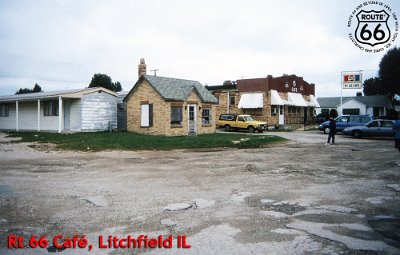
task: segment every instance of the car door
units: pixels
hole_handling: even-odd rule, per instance
[[[375,121],[371,121],[368,125],[367,123],[365,130],[363,130],[363,135],[368,136],[378,136],[379,130],[380,130],[379,121],[377,120],[373,120]]]
[[[338,131],[342,131],[348,126],[348,122],[349,118],[348,116],[342,116],[337,118],[336,119],[336,130]]]
[[[394,132],[393,128],[394,124],[393,121],[387,120],[382,120],[381,119],[380,124],[379,136],[390,137],[394,136]]]
[[[363,122],[362,124],[361,117],[362,116],[357,115],[353,115],[355,116],[349,116],[349,122],[348,120],[349,126],[361,126],[365,124]]]

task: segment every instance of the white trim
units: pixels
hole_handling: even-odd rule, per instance
[[[18,133],[19,129],[19,119],[18,121],[19,117],[19,104],[17,100],[16,103],[16,130]]]
[[[197,105],[195,104],[188,104],[187,107],[188,107],[187,109],[188,115],[187,113],[188,127],[188,132],[189,134],[191,130],[190,129],[190,107],[193,107],[194,111],[193,113],[194,115],[194,130],[193,130],[196,135],[197,133]]]
[[[58,124],[58,133],[61,133],[62,131],[62,119],[63,121],[62,114],[62,98],[60,95],[58,99],[59,103],[59,107],[58,111],[59,109]]]
[[[41,111],[40,104],[40,99],[38,99],[37,102],[37,130],[39,133],[40,129],[40,109]]]
[[[149,109],[149,104],[142,104],[141,107],[141,125],[142,129],[144,127],[148,127],[150,126]]]

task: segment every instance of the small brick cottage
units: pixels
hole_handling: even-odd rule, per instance
[[[315,97],[315,85],[307,82],[301,77],[294,75],[284,75],[280,77],[273,77],[269,75],[265,78],[244,79],[234,82],[227,82],[220,86],[207,86],[207,89],[213,93],[219,100],[217,108],[217,116],[224,113],[249,114],[253,115],[256,119],[266,121],[269,126],[286,126],[297,127],[305,123],[307,124],[312,122],[315,115],[315,107],[320,107]]]
[[[146,64],[142,58],[139,65],[139,79],[124,99],[127,106],[127,130],[133,132],[143,134],[173,136],[181,136],[195,134],[214,133],[216,126],[216,106],[218,101],[200,82],[196,81],[173,78],[146,75]]]

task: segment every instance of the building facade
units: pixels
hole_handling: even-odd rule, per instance
[[[173,136],[182,136],[196,134],[214,133],[216,124],[216,105],[218,101],[202,84],[196,81],[165,77],[145,75],[146,71],[143,67],[145,60],[141,60],[139,67],[139,79],[125,98],[127,110],[127,131],[143,134]]]
[[[103,88],[98,87],[75,90],[69,90],[45,92],[5,96],[0,96],[0,130],[31,131],[72,132],[99,131],[117,128],[117,116],[116,112],[117,106],[117,95],[113,92]]]
[[[315,107],[319,106],[315,96],[315,85],[307,82],[301,77],[294,75],[286,75],[279,77],[273,77],[269,74],[266,78],[244,79],[235,81],[237,82],[220,86],[210,86],[206,87],[219,99],[217,110],[218,114],[227,113],[248,114],[253,115],[257,120],[267,121],[269,126],[290,126],[294,127],[305,124],[310,124],[314,121],[315,111]]]
[[[375,117],[384,116],[388,115],[388,110],[394,109],[391,100],[388,96],[380,95],[374,96],[365,96],[343,97],[344,98],[336,97],[332,97],[318,98],[317,100],[321,106],[317,110],[317,114],[328,115],[331,109],[336,109],[339,115],[345,114],[356,115],[371,115]]]

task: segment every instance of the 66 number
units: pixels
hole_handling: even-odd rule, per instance
[[[362,27],[361,32],[361,34],[360,35],[363,40],[367,41],[371,39],[372,36],[375,40],[379,41],[385,38],[385,33],[384,31],[379,29],[381,26],[381,24],[378,24],[375,28],[373,32],[373,34],[368,28],[367,30],[368,24],[366,24]]]
[[[38,248],[36,247],[45,248],[48,246],[48,241],[46,240],[46,236],[41,236],[39,240],[37,240],[35,235],[34,235],[30,238],[29,242],[29,246],[32,248]]]

